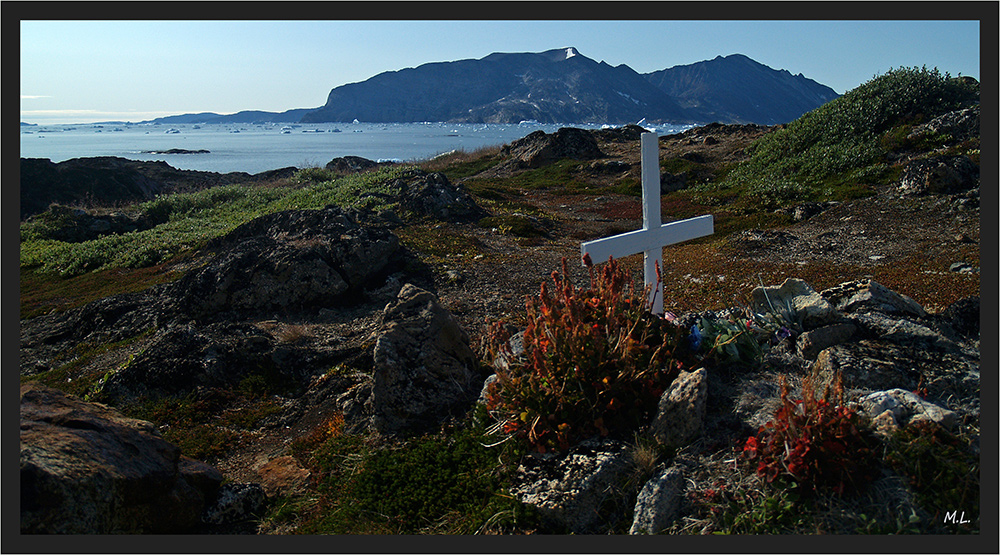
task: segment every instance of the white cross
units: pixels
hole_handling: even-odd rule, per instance
[[[656,133],[641,133],[641,169],[643,212],[643,225],[642,229],[592,241],[581,243],[581,258],[588,254],[594,263],[604,262],[610,257],[618,258],[644,252],[644,280],[650,291],[653,314],[663,314],[663,302],[662,285],[657,278],[656,267],[662,265],[662,247],[704,236],[711,235],[714,231],[713,215],[709,215],[663,224],[661,218],[659,154],[658,138]]]

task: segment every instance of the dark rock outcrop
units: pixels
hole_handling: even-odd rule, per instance
[[[443,173],[436,172],[430,173],[417,169],[406,171],[401,177],[388,183],[385,187],[393,192],[385,196],[385,200],[398,202],[399,210],[410,219],[431,219],[454,222],[462,222],[477,221],[488,214],[482,209],[461,185],[451,183]]]
[[[359,225],[351,213],[332,206],[321,210],[288,211],[264,216],[242,225],[208,246],[220,252],[208,265],[185,276],[173,288],[178,309],[193,316],[202,317],[225,311],[285,311],[337,306],[362,300],[365,289],[381,286],[389,274],[399,269],[404,257],[398,238],[387,229]]]
[[[342,174],[348,174],[361,172],[376,168],[381,164],[366,158],[355,156],[345,156],[333,159],[325,165],[325,169]]]
[[[55,163],[48,159],[20,158],[20,215],[22,219],[43,212],[53,203],[72,205],[96,204],[103,207],[151,200],[160,194],[195,190],[224,184],[263,182],[290,177],[297,168],[283,168],[255,174],[243,172],[220,173],[177,169],[162,161],[138,161],[117,157],[86,157]]]
[[[543,131],[535,131],[522,138],[503,146],[499,156],[510,159],[503,163],[518,168],[536,168],[554,161],[566,158],[578,160],[587,160],[604,157],[592,132],[576,128],[562,128],[549,135]]]
[[[21,532],[27,534],[48,533],[63,534],[174,533],[189,531],[199,524],[202,511],[213,503],[223,476],[213,467],[181,456],[179,448],[163,440],[151,423],[127,418],[111,408],[90,403],[35,383],[21,385],[20,466]]]
[[[966,156],[941,156],[928,159],[920,159],[909,162],[904,167],[899,189],[904,196],[915,196],[931,194],[956,194],[979,188],[979,167]]]

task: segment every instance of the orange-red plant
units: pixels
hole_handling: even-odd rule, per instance
[[[497,380],[488,392],[487,408],[502,421],[504,431],[522,438],[536,451],[563,450],[583,439],[637,429],[651,418],[661,394],[676,376],[690,352],[686,341],[687,331],[649,312],[645,292],[636,292],[629,272],[612,259],[598,271],[584,259],[590,270],[590,286],[586,289],[576,288],[567,277],[567,266],[564,258],[562,273],[552,272],[553,286],[543,283],[539,297],[526,300],[527,326],[523,334],[524,354],[518,360],[512,357],[508,346],[509,334],[502,322],[491,325],[488,341],[492,357],[502,356],[512,362],[505,368],[497,368]]]
[[[803,395],[801,400],[789,399],[789,387],[784,376],[780,377],[781,405],[770,422],[760,429],[756,436],[751,436],[744,445],[743,454],[757,464],[756,473],[770,483],[782,477],[796,483],[806,491],[816,491],[822,488],[830,488],[839,494],[862,486],[873,478],[877,463],[873,450],[875,442],[865,429],[860,416],[853,408],[844,404],[843,385],[838,373],[832,385],[825,386],[821,395],[817,393],[819,377],[811,376],[803,379]]]

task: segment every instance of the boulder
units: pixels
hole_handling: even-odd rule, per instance
[[[624,443],[613,440],[587,440],[573,447],[567,453],[556,455],[532,455],[525,457],[515,474],[511,492],[520,502],[534,506],[544,518],[575,534],[594,533],[612,516],[600,511],[602,504],[613,499],[618,493],[618,483],[630,467],[627,449]]]
[[[961,299],[950,305],[943,311],[942,316],[947,320],[954,331],[965,337],[978,339],[980,336],[980,300],[979,296],[972,296]]]
[[[905,165],[898,189],[903,196],[915,196],[931,194],[955,194],[979,187],[979,167],[966,156],[940,156],[929,159],[920,159],[909,162]]]
[[[265,492],[261,485],[256,483],[239,483],[229,482],[220,487],[216,501],[204,511],[201,518],[202,522],[209,525],[235,525],[251,523],[263,515],[266,504],[266,497]]]
[[[385,200],[398,202],[401,211],[415,218],[430,218],[443,221],[460,222],[477,221],[487,215],[462,186],[451,183],[442,172],[428,173],[420,169],[408,170],[402,177],[389,182],[386,186],[392,193],[385,195]]]
[[[26,383],[20,389],[20,465],[21,533],[87,534],[136,533],[184,533],[199,524],[203,510],[214,501],[223,476],[213,467],[181,456],[180,449],[164,440],[151,423],[126,417],[105,405],[93,404],[36,383]]]
[[[874,311],[895,315],[906,314],[921,317],[926,316],[926,311],[910,297],[892,291],[875,281],[868,279],[843,283],[823,291],[819,294],[842,313],[854,313]]]
[[[682,447],[697,437],[701,432],[706,411],[708,388],[708,375],[706,369],[702,368],[692,372],[681,371],[661,397],[656,414],[650,426],[653,437],[661,444],[676,448]]]
[[[798,326],[805,331],[840,321],[843,317],[825,298],[815,291],[805,281],[795,278],[787,278],[781,286],[757,287],[751,291],[752,307],[756,313],[777,315],[782,321]]]
[[[914,127],[907,138],[912,140],[919,139],[924,136],[941,135],[949,135],[954,142],[960,142],[972,137],[980,137],[980,104],[950,112],[937,117],[926,123]]]
[[[325,165],[325,169],[344,174],[357,173],[369,170],[378,167],[379,163],[362,157],[354,156],[346,156],[333,159]]]
[[[670,526],[679,515],[685,489],[685,481],[682,469],[676,466],[665,469],[655,477],[646,482],[638,494],[634,510],[633,522],[629,534],[656,534]]]
[[[888,425],[889,429],[905,426],[911,422],[924,420],[934,422],[952,431],[959,422],[958,414],[952,411],[925,400],[912,391],[896,388],[896,389],[874,392],[860,399],[860,404],[871,418],[879,417],[887,412],[892,416],[894,422]]]
[[[470,407],[481,391],[483,379],[477,375],[477,358],[470,346],[470,339],[455,317],[442,307],[434,294],[407,283],[401,289],[395,302],[385,306],[374,349],[374,380],[371,399],[374,429],[389,433],[422,428],[438,422],[452,410],[464,410]]]

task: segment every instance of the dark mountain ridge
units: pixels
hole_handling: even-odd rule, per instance
[[[740,53],[640,75],[625,63],[615,66],[582,56],[575,47],[532,53],[493,53],[479,59],[427,63],[416,67],[380,73],[364,81],[342,85],[331,90],[324,105],[314,109],[296,109],[283,112],[245,111],[227,115],[209,113],[180,115],[151,120],[155,123],[252,123],[259,122],[292,123],[352,122],[406,122],[435,121],[465,123],[516,123],[530,119],[545,123],[573,123],[596,122],[620,125],[645,120],[651,123],[752,123],[770,125],[789,122],[839,96],[833,89],[787,70],[774,70]]]
[[[493,53],[483,58],[425,64],[417,67],[381,73],[367,80],[333,88],[324,106],[301,117],[303,123],[358,121],[377,122],[436,121],[479,123],[516,123],[527,119],[547,123],[574,122],[632,123],[644,119],[650,122],[689,123],[786,123],[838,96],[832,89],[786,70],[774,70],[739,54],[641,75],[625,64],[614,66],[587,58],[571,47],[536,53]]]

